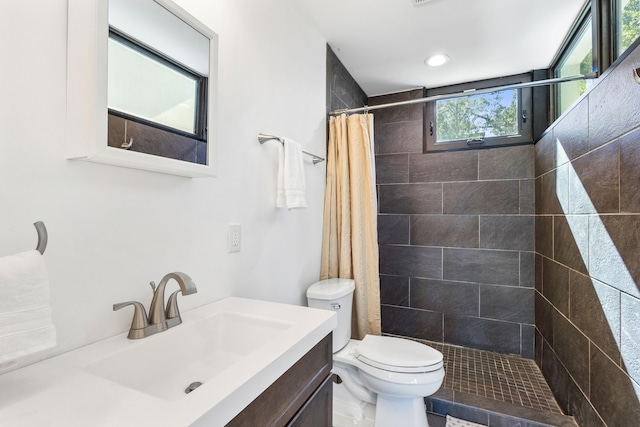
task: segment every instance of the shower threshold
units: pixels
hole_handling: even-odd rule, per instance
[[[440,351],[443,355],[446,375],[442,386],[438,392],[425,399],[431,427],[445,427],[444,417],[448,415],[487,426],[512,427],[578,427],[572,417],[563,414],[541,372],[533,360],[529,359],[423,340],[403,337],[424,343]]]

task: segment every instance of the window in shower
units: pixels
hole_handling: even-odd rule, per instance
[[[593,39],[593,28],[591,15],[586,15],[583,22],[567,46],[555,69],[555,77],[566,77],[589,74],[594,71],[592,37]],[[580,80],[558,84],[556,91],[556,117],[558,117],[568,109],[587,89],[592,81],[586,80]]]
[[[615,37],[617,45],[617,56],[619,56],[634,43],[637,38],[640,37],[640,0],[616,0],[616,32]]]
[[[508,145],[531,142],[531,89],[510,88],[491,91],[490,88],[529,81],[531,76],[527,74],[429,90],[427,96],[454,94],[462,95],[427,103],[427,151],[438,151],[455,150],[498,145]],[[475,94],[473,92],[481,89],[482,93]]]

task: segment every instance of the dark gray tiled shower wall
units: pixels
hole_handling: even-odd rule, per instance
[[[383,330],[390,333],[533,357],[533,317],[534,255],[533,219],[534,207],[533,155],[532,146],[465,152],[423,155],[423,106],[408,106],[375,111],[375,142],[380,212],[379,229]],[[421,90],[368,99],[332,51],[327,46],[327,110],[358,107],[363,105],[422,97]]]
[[[534,152],[533,145],[446,153],[423,153],[423,104],[378,110],[374,112],[376,165],[379,200],[379,230],[382,318],[383,332],[534,358]],[[422,89],[368,99],[370,105],[423,97]]]
[[[329,46],[327,44],[326,65],[326,108],[328,112],[340,109],[361,107],[367,103],[367,96],[343,65]]]
[[[640,66],[640,51],[636,50],[599,82],[595,88],[552,126],[535,146],[536,170],[536,263],[536,337],[535,358],[563,410],[576,418],[580,426],[597,427],[637,427],[640,416],[640,202],[640,86],[633,81],[632,69]]]
[[[383,328],[387,332],[484,348],[498,342],[493,351],[507,346],[510,353],[520,342],[520,354],[530,357],[534,332],[531,298],[535,298],[535,358],[563,410],[585,427],[632,427],[640,418],[640,290],[640,106],[640,85],[633,84],[632,69],[640,66],[640,52],[634,52],[554,125],[535,146],[535,168],[531,159],[531,146],[454,153],[422,154],[423,122],[419,105],[375,112],[378,187],[381,195],[379,229],[382,276]],[[328,48],[327,70],[328,110],[365,105],[366,96]],[[482,257],[504,251],[502,262],[490,266],[497,283],[484,283],[477,279],[444,278],[450,274],[469,274],[456,270],[455,262],[465,263],[461,270],[474,271]],[[369,99],[370,105],[422,96],[422,90]],[[530,234],[506,238],[523,228],[517,221],[528,221],[535,212],[534,256]],[[494,202],[485,202],[496,193],[477,197],[472,190],[504,193]],[[622,259],[624,267],[611,270],[613,258]],[[518,282],[514,282],[515,259],[512,253],[518,253]],[[599,244],[607,235],[614,247]],[[591,205],[577,195],[581,192],[589,196]],[[508,213],[482,212],[483,207]]]

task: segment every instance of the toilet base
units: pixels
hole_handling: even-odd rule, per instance
[[[333,383],[333,427],[374,427],[375,409],[375,405],[359,400],[351,395],[346,389],[344,385]]]
[[[394,427],[398,426],[409,427],[428,427],[425,403],[423,397],[412,399],[389,397],[391,396],[378,395],[376,404],[375,427]]]
[[[333,384],[333,427],[429,427],[426,414],[426,409],[423,398],[407,399],[378,395],[376,404],[370,404],[354,398],[342,384]]]

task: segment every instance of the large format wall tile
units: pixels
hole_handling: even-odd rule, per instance
[[[411,245],[473,248],[478,247],[478,216],[445,215],[411,215]]]
[[[534,322],[534,297],[535,291],[532,289],[490,285],[480,285],[480,317],[532,325]]]
[[[511,216],[507,215],[493,216],[483,216],[480,216],[480,248],[526,251],[534,251],[534,216]]]
[[[535,253],[531,252],[520,252],[520,286],[522,287],[535,288]]]
[[[375,111],[374,124],[381,124],[401,122],[416,121],[423,122],[423,117],[425,104],[411,104],[381,109]],[[377,97],[369,98],[369,106],[405,101],[423,97],[423,89],[414,90],[381,96]]]
[[[637,49],[619,64],[617,68],[598,84],[588,95],[589,111],[589,145],[591,149],[610,141],[637,127],[640,122],[640,106],[637,101],[640,97],[640,86],[634,82],[632,73],[634,68],[638,67],[638,62],[640,58],[640,51]]]
[[[479,182],[470,182],[448,183],[443,183],[443,213],[448,214],[519,214],[519,185],[518,181],[481,181]]]
[[[383,333],[407,336],[415,338],[441,342],[443,336],[442,319],[443,315],[440,313],[429,311],[382,305],[381,308],[381,320]]]
[[[618,161],[619,157],[618,146],[618,141],[616,140],[573,161],[569,170],[569,212],[564,213],[607,213],[619,211],[619,168]]]
[[[589,148],[588,119],[589,119],[588,110],[588,102],[579,102],[560,120],[554,125],[554,137],[557,145],[556,148],[560,148],[565,152],[568,159],[571,160],[586,153]]]
[[[588,394],[590,389],[589,382],[589,340],[570,322],[560,313],[554,312],[555,317],[553,321],[553,333],[554,351],[571,376],[580,388]]]
[[[378,184],[382,184],[405,183],[409,182],[409,165],[408,154],[404,153],[405,154],[379,155],[375,157],[376,167],[376,179]]]
[[[546,341],[544,341],[543,345],[541,370],[548,383],[555,385],[552,389],[554,395],[560,407],[564,411],[566,411],[568,407],[569,393],[569,387],[571,379],[568,373]]]
[[[367,96],[340,61],[332,50],[327,44],[327,61],[326,65],[327,81],[327,111],[331,111],[339,109],[360,107],[367,104]]]
[[[623,365],[627,373],[640,385],[640,359],[637,354],[640,354],[640,300],[625,294],[622,295],[621,306],[622,315],[621,322],[621,352]]]
[[[442,214],[442,184],[437,183],[433,184],[413,184],[379,185],[379,205],[380,213],[426,214]]]
[[[540,254],[553,259],[553,247],[554,217],[550,216],[535,216],[535,251]]]
[[[445,248],[443,251],[443,280],[463,281],[479,283],[507,285],[519,285],[519,252],[472,249],[451,249]]]
[[[444,337],[446,342],[452,343],[458,345],[510,354],[520,354],[520,325],[516,323],[505,322],[480,318],[445,314],[444,329]]]
[[[508,147],[477,151],[479,156],[479,180],[525,179],[530,179],[534,178],[534,168],[533,145],[524,145],[520,146]]]
[[[603,216],[593,216],[589,218],[589,264],[590,275],[616,288],[635,296],[640,296],[639,284],[640,280],[640,258],[639,254],[640,242],[640,215],[607,215]]]
[[[598,385],[591,388],[590,399],[593,405],[609,427],[626,426],[634,426],[640,418],[640,403],[637,396],[639,391],[637,387],[622,370],[607,357],[595,346],[591,346],[591,359],[590,380],[591,384]]]
[[[479,285],[469,283],[424,279],[411,279],[410,289],[411,299],[410,303],[411,307],[424,309],[449,314],[457,314],[471,316],[479,316]]]
[[[536,328],[545,340],[551,345],[553,345],[553,326],[554,312],[555,310],[552,304],[538,292],[536,292],[535,299],[535,320]]]
[[[380,296],[381,304],[403,306],[409,306],[409,277],[394,276],[380,275]]]
[[[574,382],[570,381],[568,385],[568,413],[573,415],[576,420],[580,420],[580,426],[599,427],[606,427],[604,423],[590,403],[582,390],[581,391]]]
[[[562,265],[551,260],[545,258],[543,262],[543,295],[561,312],[567,317],[569,313],[569,270]]]
[[[378,240],[379,244],[394,244],[407,245],[409,244],[410,230],[410,215],[398,215],[389,214],[385,215],[378,215]]]
[[[376,154],[416,153],[421,153],[423,148],[423,125],[422,121],[414,121],[380,124],[374,120],[375,150]]]
[[[553,241],[553,257],[557,262],[586,274],[588,271],[588,240],[589,220],[587,216],[570,215],[566,216],[554,216],[552,243]]]
[[[586,336],[603,350],[612,360],[620,361],[620,330],[621,326],[620,313],[620,292],[588,276],[572,272],[570,276],[570,319]]]
[[[620,138],[620,211],[625,212],[640,213],[640,191],[638,191],[638,184],[640,181],[640,129]]]
[[[423,154],[417,155],[413,153],[410,157],[410,182],[437,182],[460,181],[474,181],[478,179],[478,151],[463,151],[461,152],[448,152]]]
[[[542,293],[542,285],[543,271],[542,267],[543,263],[543,259],[544,259],[540,254],[536,253],[535,256],[535,288],[537,292]]]
[[[541,215],[550,214],[563,214],[569,205],[569,201],[568,197],[569,191],[569,174],[568,163],[557,169],[555,169],[536,180],[536,213]]]
[[[530,359],[534,359],[535,353],[535,326],[532,324],[520,324],[521,332],[521,349],[520,356],[526,358]]]
[[[532,180],[519,180],[519,187],[520,192],[519,197],[520,198],[519,203],[519,213],[524,215],[529,214],[535,214],[535,180],[531,179]]]
[[[381,245],[379,250],[380,264],[380,274],[439,279],[442,278],[442,249],[438,248],[410,246],[399,246]]]
[[[538,177],[550,171],[556,167],[555,158],[555,142],[553,132],[553,128],[545,133],[541,139],[534,145],[535,159],[535,177]]]

